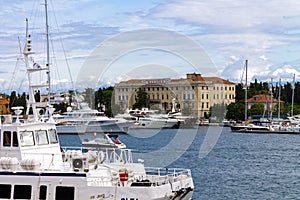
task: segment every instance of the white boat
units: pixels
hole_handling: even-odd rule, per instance
[[[102,136],[100,136],[95,133],[94,134],[94,138],[93,140],[89,140],[85,139],[86,140],[82,141],[82,145],[87,148],[98,149],[114,148],[125,149],[126,147],[126,145],[118,139],[118,135],[114,134],[107,133],[99,134]]]
[[[16,119],[11,123],[1,124],[0,141],[0,199],[35,199],[60,200],[114,199],[123,200],[177,200],[181,199],[186,200],[191,199],[194,187],[190,169],[170,169],[146,168],[141,160],[138,162],[133,162],[131,151],[122,149],[115,149],[108,151],[84,151],[72,149],[66,149],[62,151],[57,134],[55,123],[52,117],[52,108],[48,106],[49,120],[45,121],[39,119],[37,105],[39,104],[35,101],[33,93],[36,86],[31,84],[31,75],[47,70],[43,68],[38,69],[34,69],[28,65],[28,56],[32,53],[27,44],[23,53],[25,57],[27,73],[29,80],[29,96],[28,107],[30,107],[33,117],[21,120],[21,108],[15,108]],[[26,33],[27,41],[30,41],[29,34]],[[47,10],[47,1],[45,0],[46,12]]]
[[[127,120],[123,119],[110,118],[104,115],[104,112],[99,112],[98,110],[92,109],[88,107],[87,103],[81,102],[79,110],[72,110],[70,109],[66,112],[54,118],[57,123],[57,128],[58,134],[77,134],[107,132],[115,133],[126,132],[128,131],[128,129],[133,123]]]
[[[137,109],[133,110],[131,109],[126,111],[126,113],[117,115],[116,118],[122,118],[132,122],[134,122],[130,127],[129,129],[164,129],[177,127],[179,120],[175,118],[171,118],[167,115],[162,115],[156,114],[154,110],[150,110],[146,108],[142,108],[141,110]]]

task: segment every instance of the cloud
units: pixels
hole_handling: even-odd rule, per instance
[[[265,2],[259,0],[247,1],[227,0],[201,1],[189,0],[181,1],[177,0],[175,1],[171,1],[160,5],[153,9],[153,13],[151,16],[159,19],[164,18],[184,21],[186,23],[191,23],[201,25],[224,27],[232,29],[236,29],[247,31],[247,29],[256,28],[264,29],[264,26],[270,27],[271,25],[275,25],[275,27],[279,27],[283,25],[286,27],[290,27],[296,18],[299,17],[300,9],[300,3],[296,0],[290,0],[284,1],[276,0]]]

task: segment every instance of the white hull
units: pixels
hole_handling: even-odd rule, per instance
[[[178,125],[178,120],[160,119],[154,119],[142,118],[139,120],[131,126],[130,125],[130,129],[163,129],[172,128]]]
[[[117,123],[113,122],[108,122],[110,123],[104,123],[100,125],[100,123],[88,124],[65,124],[57,125],[56,127],[58,134],[76,134],[95,133],[107,132],[114,133],[122,133],[122,132],[126,133],[128,130],[130,126],[132,126],[133,123],[129,122],[121,122]]]
[[[141,182],[132,183],[131,181],[126,181],[122,183],[118,177],[114,180],[111,180],[111,167],[118,169],[126,167],[134,169],[134,167],[140,168],[140,166],[130,166],[125,164],[117,165],[110,164],[105,166],[99,166],[96,171],[83,172],[65,171],[41,171],[0,171],[0,199],[17,199],[15,195],[17,195],[19,199],[40,199],[40,194],[45,196],[47,200],[85,200],[89,199],[134,200],[165,200],[174,199],[187,200],[191,199],[193,191],[193,182],[191,177],[175,174],[169,179],[162,175],[159,177],[140,175],[144,176],[144,180],[150,180],[152,183],[145,182],[145,185]],[[17,188],[21,185],[23,188],[22,193],[17,194],[13,191],[19,191]],[[10,191],[6,189],[11,187]],[[173,191],[177,189],[177,193]],[[40,189],[41,186],[45,188]],[[162,171],[165,169],[159,169]]]

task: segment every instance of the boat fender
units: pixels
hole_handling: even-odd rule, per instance
[[[127,180],[128,182],[128,172],[126,168],[123,168],[119,170],[119,177],[122,184],[124,187],[124,184]]]

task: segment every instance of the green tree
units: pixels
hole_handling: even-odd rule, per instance
[[[108,87],[110,88],[106,88],[103,92],[103,105],[105,105],[105,111],[104,111],[107,116],[111,117],[113,116],[112,111],[112,100],[114,99],[113,96],[114,92],[113,94],[113,87]]]
[[[226,119],[232,119],[237,121],[239,120],[243,120],[245,116],[245,104],[241,102],[237,103],[232,103],[227,106]]]
[[[17,106],[17,98],[16,91],[12,91],[10,96],[10,100],[9,105],[10,109],[13,107]]]
[[[212,117],[216,117],[218,121],[222,121],[225,118],[226,114],[226,108],[225,104],[221,103],[223,104],[214,104],[210,109],[210,116]]]
[[[133,109],[140,109],[144,107],[148,107],[148,96],[146,92],[140,88],[139,89],[136,94],[135,103],[133,106]]]
[[[262,115],[264,112],[264,106],[263,104],[255,103],[254,103],[248,111],[249,115]]]

